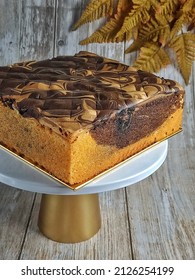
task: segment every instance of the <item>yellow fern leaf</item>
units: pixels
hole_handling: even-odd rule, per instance
[[[191,11],[193,7],[195,4],[194,0],[186,0],[184,4],[183,3],[182,12],[184,12],[185,13]]]
[[[133,31],[131,30],[130,30],[126,32],[125,35],[125,39],[126,41],[130,41],[132,39],[133,35]],[[117,38],[118,38],[118,37],[117,36]]]
[[[138,26],[133,27],[131,30],[127,31],[128,32],[132,32],[132,36],[134,40],[137,40],[138,38],[139,30]]]
[[[117,42],[122,41],[125,39],[124,34],[122,36],[118,37],[115,36],[122,25],[123,21],[123,19],[119,17],[120,18],[114,17],[116,18],[111,18],[104,26],[96,31],[89,37],[81,41],[80,42],[81,45],[85,45],[91,43]]]
[[[175,16],[176,18],[176,20],[171,30],[170,37],[171,38],[172,38],[180,31],[183,26],[183,25],[187,24],[191,24],[193,16],[193,7],[195,4],[194,0],[185,0],[185,2],[183,2],[181,7],[178,11]]]
[[[170,33],[170,28],[169,24],[164,18],[163,22],[162,19],[159,23],[158,21],[151,18],[149,22],[140,29],[139,38],[144,42],[153,40],[154,41],[158,41],[163,46],[165,45],[169,37]]]
[[[166,15],[171,13],[174,9],[175,11],[175,9],[178,4],[178,0],[164,0],[166,1],[161,1],[161,2],[158,8],[157,13],[159,13],[166,16]]]
[[[75,30],[82,25],[86,23],[88,23],[98,19],[107,15],[111,15],[113,11],[113,0],[91,0],[86,8],[82,14],[80,18],[75,24],[72,29],[73,30]]]
[[[133,41],[133,42],[125,51],[126,54],[129,53],[139,50],[143,45],[143,41],[138,39],[136,40]]]
[[[188,25],[189,23],[188,30],[189,31],[190,31],[194,29],[195,27],[195,9],[194,7],[190,13],[189,11]]]
[[[154,9],[156,12],[159,7],[161,5],[159,0],[150,0],[151,5]]]
[[[144,47],[142,47],[138,57],[134,64],[134,67],[138,69],[151,72],[157,72],[162,68],[166,66],[171,63],[171,62],[168,55],[163,48],[161,48],[158,44],[152,43],[146,43]]]
[[[95,43],[114,42],[120,42],[125,40],[126,39],[131,37],[130,33],[123,34],[120,36],[116,36],[118,32],[122,26],[125,16],[128,14],[128,6],[129,0],[120,0],[117,7],[117,14],[110,18],[110,20],[106,22],[106,24],[95,32],[89,37],[79,42],[82,46],[83,45],[91,43]]]
[[[170,27],[168,23],[169,22],[164,22],[164,25],[160,25],[156,20],[152,19],[150,19],[150,22],[149,22],[145,25],[142,26],[139,31],[139,35],[137,40],[133,40],[135,41],[126,49],[125,53],[129,53],[135,51],[139,49],[148,41],[152,41],[161,43],[161,46],[165,46],[166,42],[167,43],[170,33]]]
[[[188,84],[191,72],[193,60],[195,60],[195,34],[188,33],[184,33],[184,34],[177,35],[177,36],[173,38],[169,44],[169,47],[173,48],[176,54],[177,60],[178,65],[182,75],[184,79],[186,84]]]
[[[150,18],[149,11],[150,5],[150,1],[146,0],[141,1],[135,0],[133,2],[134,4],[131,10],[124,20],[123,26],[122,27],[118,33],[117,35],[119,36],[130,30],[139,24],[140,24],[140,22],[146,21]]]
[[[189,12],[185,13],[183,13],[175,22],[171,30],[170,34],[170,38],[173,38],[181,29],[184,24],[188,23],[189,16]]]

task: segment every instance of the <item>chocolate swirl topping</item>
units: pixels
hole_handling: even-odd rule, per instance
[[[4,105],[16,110],[25,118],[35,118],[42,124],[51,128],[61,135],[66,135],[82,128],[87,127],[92,127],[115,112],[119,112],[123,109],[132,108],[137,104],[148,100],[156,96],[176,93],[183,88],[174,81],[162,79],[152,74],[140,71],[111,59],[107,59],[92,53],[85,52],[81,52],[73,56],[63,56],[41,61],[29,61],[15,64],[5,67],[0,67],[0,97]]]

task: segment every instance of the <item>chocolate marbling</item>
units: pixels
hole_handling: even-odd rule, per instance
[[[98,143],[105,144],[116,145],[122,147],[133,141],[140,137],[140,133],[136,133],[135,125],[134,121],[135,117],[142,118],[146,125],[143,128],[143,133],[148,133],[160,125],[167,117],[172,112],[180,105],[177,100],[177,94],[184,90],[177,82],[167,79],[160,78],[149,73],[135,69],[119,62],[86,52],[81,52],[73,56],[61,56],[54,58],[41,61],[30,61],[18,63],[8,66],[0,67],[0,98],[4,105],[16,110],[25,118],[34,118],[39,121],[42,125],[49,127],[62,136],[66,136],[80,129],[85,128],[89,129],[92,135]],[[159,110],[159,121],[151,111]],[[168,106],[169,102],[173,102],[175,106]],[[131,131],[134,131],[131,137],[130,136]],[[153,107],[150,106],[153,101]]]

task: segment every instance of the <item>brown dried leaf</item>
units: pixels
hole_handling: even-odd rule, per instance
[[[146,71],[153,72],[157,72],[162,68],[166,66],[171,63],[170,59],[168,55],[163,48],[161,48],[158,44],[152,43],[146,43],[144,47],[141,48],[139,56],[135,62],[134,65],[135,68],[140,69]]]
[[[147,21],[149,20],[150,16],[148,10],[149,12],[150,5],[150,1],[146,0],[140,1],[134,0],[133,2],[134,4],[131,10],[127,16],[125,18],[122,27],[118,33],[118,37],[119,36],[130,30],[140,24],[140,22]]]
[[[158,13],[165,16],[168,14],[170,14],[174,9],[175,11],[175,9],[178,4],[178,0],[168,0],[164,1],[161,1],[160,6],[158,8],[157,13]]]
[[[178,65],[182,75],[184,79],[186,84],[188,84],[191,72],[193,61],[194,59],[195,61],[195,34],[187,33],[182,34],[178,35],[174,38],[173,38],[169,44],[169,47],[173,48],[176,54],[177,60]]]
[[[75,24],[72,29],[73,30],[75,30],[82,25],[86,23],[88,23],[98,19],[102,17],[104,17],[108,15],[111,15],[113,11],[113,0],[91,0],[82,14],[80,18]]]
[[[188,16],[189,14],[188,21],[188,25],[189,23],[188,27],[188,31],[193,31],[191,30],[195,29],[195,7],[189,12]]]
[[[132,35],[130,32],[117,36],[118,31],[121,29],[124,19],[128,13],[129,11],[128,6],[129,0],[119,0],[117,7],[117,13],[112,17],[111,17],[109,21],[99,29],[96,31],[89,37],[79,42],[82,46],[83,45],[91,43],[120,42],[125,40],[126,38],[130,39]]]
[[[95,32],[89,37],[81,41],[80,42],[81,45],[85,45],[90,43],[94,43],[117,42],[122,41],[125,39],[124,34],[120,36],[116,37],[116,35],[121,26],[123,22],[123,19],[119,18],[115,17],[117,18],[111,18],[103,27],[99,29]]]

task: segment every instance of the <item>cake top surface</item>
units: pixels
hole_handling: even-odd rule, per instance
[[[128,107],[133,106],[141,102],[145,102],[160,95],[164,96],[168,94],[176,93],[184,89],[176,82],[171,80],[160,78],[152,74],[138,70],[116,61],[102,57],[92,53],[85,52],[81,52],[73,56],[61,56],[46,60],[40,61],[30,61],[19,63],[4,67],[0,67],[0,98],[4,105],[19,112],[23,117],[36,119],[45,126],[51,128],[61,135],[68,135],[82,128],[91,126],[95,123],[105,118],[112,113]]]

